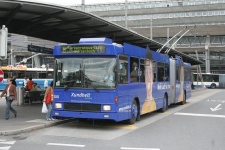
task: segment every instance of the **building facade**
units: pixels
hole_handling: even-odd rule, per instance
[[[176,40],[180,38],[176,44],[174,44],[174,49],[181,51],[195,57],[198,55],[199,59],[205,63],[201,66],[202,72],[211,73],[225,73],[225,22],[224,18],[225,14],[225,0],[191,0],[187,1],[183,0],[178,1],[172,0],[146,1],[144,2],[128,2],[127,4],[123,3],[109,4],[89,5],[81,6],[70,6],[73,8],[92,13],[105,19],[125,27],[127,21],[127,28],[135,31],[145,36],[153,39],[163,44],[165,43],[176,34],[180,31],[186,28],[187,29],[194,28],[182,36],[182,32],[169,42],[168,46],[171,46]],[[127,11],[127,18],[126,14]]]

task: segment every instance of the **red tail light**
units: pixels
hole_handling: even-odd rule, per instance
[[[118,101],[118,96],[116,96],[115,98],[115,102],[117,105]]]

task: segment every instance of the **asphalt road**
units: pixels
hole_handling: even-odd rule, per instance
[[[142,116],[141,121],[137,122],[133,125],[127,125],[124,123],[118,123],[106,121],[87,121],[77,122],[77,121],[57,126],[52,127],[37,131],[13,136],[4,136],[0,137],[0,149],[21,150],[91,150],[170,150],[225,150],[225,97],[224,90],[218,89],[210,89],[206,90],[195,92],[185,105],[172,105],[167,112],[163,113],[156,112]]]

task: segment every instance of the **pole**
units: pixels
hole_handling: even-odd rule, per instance
[[[33,57],[37,56],[42,54],[43,53],[38,53],[34,55],[33,55],[30,57],[26,58],[23,60],[15,64],[26,63],[27,60],[32,58],[32,68],[33,66]],[[12,55],[12,52],[11,53]]]
[[[183,31],[186,30],[187,27],[186,27],[180,31],[176,34],[170,39],[159,49],[156,51],[160,53],[163,48],[173,39],[179,34]]]
[[[169,28],[167,28],[167,47],[169,47],[169,41],[168,43],[169,39]]]
[[[185,32],[174,42],[170,48],[165,51],[165,53],[167,53],[168,54],[171,49],[183,36],[188,32],[196,27],[195,25],[194,27],[193,27],[189,29]]]
[[[152,29],[152,17],[150,20],[150,38],[152,41],[153,36]]]
[[[127,30],[127,0],[125,0],[125,27]]]
[[[85,11],[85,0],[82,0],[82,11]]]

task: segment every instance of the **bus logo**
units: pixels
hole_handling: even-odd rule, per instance
[[[82,93],[78,94],[80,93],[71,93],[71,97],[79,97],[83,98],[81,97],[90,98],[90,93],[85,93],[87,94]]]

